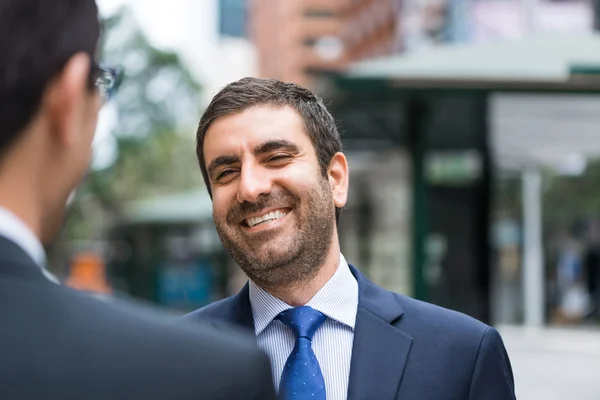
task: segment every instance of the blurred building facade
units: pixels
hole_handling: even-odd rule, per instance
[[[597,6],[595,2],[584,0],[546,0],[532,1],[510,0],[475,0],[471,1],[455,0],[246,0],[248,4],[249,34],[257,49],[258,73],[262,76],[291,81],[310,86],[313,72],[339,70],[353,62],[408,51],[412,51],[443,43],[478,42],[521,36],[533,31],[564,30],[571,32],[586,32],[593,29]]]
[[[339,45],[340,19],[338,14],[342,0],[298,0],[294,1],[262,0],[252,1],[250,8],[250,32],[258,53],[260,75],[298,83],[304,85],[308,84],[308,70],[313,69],[324,70],[340,68],[341,63],[340,51],[334,47]],[[317,48],[328,40],[332,41],[329,52],[325,57]]]
[[[256,0],[251,2],[250,11],[250,34],[257,48],[260,75],[298,83],[304,85],[310,85],[312,72],[338,70],[354,61],[375,56],[389,54],[399,49],[398,21],[400,2],[396,0],[368,0],[364,1],[340,0]]]
[[[185,30],[191,34],[181,43],[182,51],[192,72],[202,84],[201,101],[200,110],[208,104],[212,98],[222,87],[231,82],[247,76],[253,76],[257,74],[257,54],[256,47],[249,38],[249,4],[247,0],[185,0],[187,7],[187,19],[181,22],[189,27]],[[201,21],[198,16],[203,16]]]

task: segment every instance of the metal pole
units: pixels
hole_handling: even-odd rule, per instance
[[[542,208],[541,185],[541,175],[538,169],[533,166],[523,171],[522,183],[523,203],[524,235],[523,285],[524,292],[525,326],[540,327],[544,324],[544,268],[542,238]]]
[[[522,10],[523,10],[524,24],[525,32],[529,33],[533,33],[536,31],[537,27],[538,0],[521,0]]]
[[[592,3],[593,15],[593,30],[596,31],[600,31],[600,0],[592,0],[591,3]]]

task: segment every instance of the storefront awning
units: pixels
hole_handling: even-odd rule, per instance
[[[496,164],[502,169],[517,170],[532,163],[551,167],[565,173],[576,173],[588,158],[600,158],[600,35],[593,33],[586,34],[553,32],[486,43],[437,46],[419,51],[355,63],[334,78],[341,88],[359,87],[371,91],[388,90],[387,99],[394,99],[393,91],[464,90],[481,90],[490,93],[489,125],[490,129],[490,143]]]
[[[485,88],[489,89],[504,88],[542,88],[572,90],[600,90],[600,79],[596,77],[600,72],[600,34],[545,33],[526,37],[479,44],[459,44],[434,47],[410,53],[374,59],[354,64],[343,74],[343,79],[362,80],[383,79],[394,85],[406,87],[435,87]]]
[[[577,175],[584,170],[587,160],[600,158],[600,95],[575,95],[496,94],[491,96],[490,107],[490,144],[496,164],[503,170],[519,170],[528,164],[536,164],[549,167],[560,173],[572,175]]]

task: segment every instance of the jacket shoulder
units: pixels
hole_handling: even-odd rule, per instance
[[[474,318],[463,313],[398,294],[393,295],[406,313],[402,318],[402,324],[405,329],[415,332],[419,337],[425,332],[432,334],[443,333],[444,337],[451,338],[472,340],[478,344],[482,337],[490,327],[486,324]]]
[[[31,379],[37,380],[40,387],[47,387],[53,398],[143,398],[147,399],[168,398],[213,398],[218,394],[219,398],[243,398],[243,391],[254,391],[268,387],[255,381],[266,382],[270,370],[267,357],[258,349],[253,341],[235,331],[214,329],[210,324],[200,324],[191,329],[176,323],[176,317],[140,303],[110,298],[101,299],[57,285],[0,280],[0,292],[12,309],[0,302],[6,324],[11,327],[11,335],[0,333],[0,341],[8,345],[0,365],[0,369],[17,391],[29,387]],[[69,396],[60,395],[65,388],[54,384],[66,379],[73,383]],[[44,341],[29,340],[31,332],[44,332]],[[1,387],[0,398],[12,398],[12,394]],[[231,379],[244,383],[237,389],[229,385]],[[103,380],[97,380],[97,371],[103,371]],[[56,367],[56,359],[61,359],[60,367]],[[34,372],[30,367],[34,364],[38,367]],[[35,364],[32,360],[30,354],[35,354]],[[128,376],[127,382],[123,382],[122,376]]]

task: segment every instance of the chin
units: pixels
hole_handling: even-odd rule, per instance
[[[267,244],[253,251],[255,259],[265,265],[284,265],[297,258],[298,254],[301,250],[298,242],[283,240],[273,240]]]

